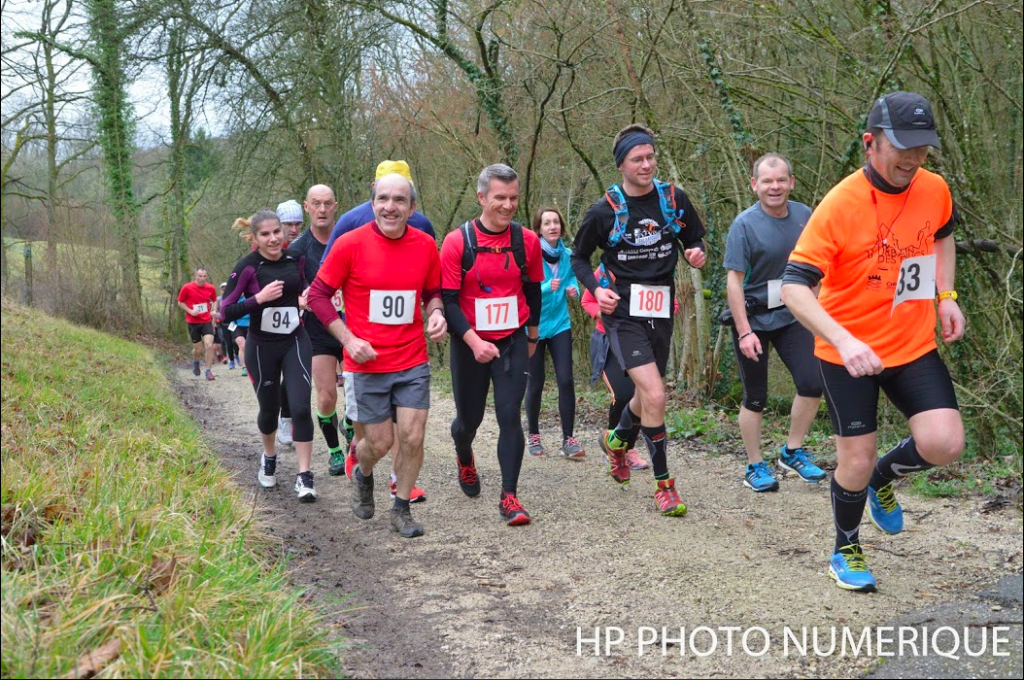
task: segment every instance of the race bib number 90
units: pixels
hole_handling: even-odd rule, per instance
[[[290,334],[297,330],[300,324],[299,310],[295,307],[270,307],[264,309],[262,315],[261,330],[265,332],[280,334]]]
[[[416,299],[415,291],[388,291],[370,290],[370,305],[369,320],[374,323],[389,325],[404,325],[412,323],[415,315]]]
[[[194,310],[197,315],[204,314],[209,311],[209,305],[206,303],[201,303],[194,306]]]
[[[647,286],[639,284],[632,284],[630,291],[630,316],[645,318],[669,318],[670,291],[668,286]]]
[[[936,295],[935,273],[936,269],[936,259],[934,254],[904,259],[901,264],[898,280],[893,303],[893,311],[900,304],[909,300],[933,300]]]
[[[519,319],[518,300],[516,296],[488,298],[477,298],[475,304],[476,317],[475,322],[475,329],[481,331],[496,331],[514,329],[519,327]]]

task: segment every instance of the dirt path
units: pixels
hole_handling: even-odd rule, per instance
[[[493,446],[498,432],[490,415],[478,435],[477,459],[483,483],[482,496],[470,500],[459,491],[448,429],[454,412],[451,399],[435,397],[428,427],[425,465],[419,481],[429,498],[413,510],[429,533],[415,540],[401,540],[387,530],[387,492],[378,481],[376,518],[365,523],[350,512],[350,481],[326,475],[326,448],[317,432],[313,456],[320,502],[300,506],[291,490],[295,466],[293,453],[285,448],[279,464],[279,488],[256,495],[267,531],[282,540],[282,551],[292,557],[294,580],[333,608],[353,643],[344,660],[345,672],[356,677],[626,677],[631,676],[842,677],[868,670],[874,658],[784,654],[783,628],[879,626],[926,604],[960,600],[1002,575],[1021,571],[1023,522],[1015,508],[985,515],[980,499],[933,500],[904,496],[909,530],[897,537],[885,537],[868,525],[862,533],[881,591],[871,596],[837,590],[826,574],[832,535],[827,487],[784,478],[780,493],[756,495],[741,486],[736,460],[699,454],[676,442],[670,443],[670,462],[691,513],[684,519],[660,518],[653,507],[651,472],[638,472],[627,491],[612,485],[596,448],[596,427],[579,431],[592,456],[580,464],[552,457],[525,460],[519,495],[535,521],[525,528],[507,528],[498,518],[499,472]],[[260,442],[255,427],[256,401],[248,381],[221,367],[213,384],[200,380],[183,366],[174,375],[184,402],[202,423],[210,442],[244,488],[253,489]],[[689,634],[699,625],[718,630],[719,649],[702,659],[687,645],[651,646],[642,657],[636,649],[641,626]],[[728,633],[718,627],[765,628],[771,645],[764,657],[744,654],[737,634],[731,657],[725,649]],[[577,626],[592,638],[594,627],[622,627],[626,642],[596,657],[591,643],[577,656]],[[703,632],[694,639],[697,651],[707,650],[710,638]],[[749,648],[759,652],[764,637],[751,633]],[[555,430],[542,432],[549,447],[557,442]]]

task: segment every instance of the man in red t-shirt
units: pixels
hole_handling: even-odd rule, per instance
[[[374,183],[372,201],[375,220],[338,238],[309,288],[308,305],[331,334],[344,346],[346,413],[353,422],[361,424],[364,435],[357,445],[358,465],[352,476],[357,495],[352,510],[359,519],[371,519],[375,511],[373,468],[389,452],[394,442],[393,412],[397,420],[399,454],[396,459],[397,487],[390,519],[391,529],[408,538],[424,535],[425,528],[411,517],[410,496],[423,461],[423,444],[429,405],[430,374],[421,305],[426,307],[427,334],[437,343],[447,331],[441,294],[441,266],[435,242],[430,236],[406,225],[414,209],[412,183],[399,174],[389,174]],[[340,319],[331,298],[340,288],[346,306],[345,322]]]
[[[212,314],[215,310],[217,295],[216,289],[208,281],[209,275],[205,268],[200,267],[195,272],[195,280],[184,285],[178,295],[178,305],[185,313],[190,339],[193,344],[193,374],[200,376],[200,358],[205,354],[206,380],[215,380],[212,370],[214,355],[214,334]]]
[[[486,167],[478,179],[477,196],[483,214],[452,232],[444,239],[441,252],[442,282],[446,316],[451,328],[451,367],[456,416],[451,428],[458,460],[460,486],[467,496],[478,496],[480,488],[472,446],[486,407],[487,395],[493,381],[495,412],[499,430],[497,450],[502,476],[502,490],[498,508],[509,526],[528,524],[531,519],[516,496],[525,443],[520,413],[527,383],[528,359],[535,352],[541,308],[541,283],[545,278],[538,234],[513,222],[519,200],[519,177],[508,165],[497,164]]]

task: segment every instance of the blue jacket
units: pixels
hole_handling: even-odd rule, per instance
[[[551,289],[553,274],[551,265],[545,260],[543,261],[545,278],[541,285],[542,301],[541,318],[539,326],[539,338],[548,339],[571,328],[566,292],[568,288],[575,287],[579,292],[580,286],[570,263],[571,251],[559,240],[560,258],[558,265],[559,277],[561,281],[558,291],[553,292]]]

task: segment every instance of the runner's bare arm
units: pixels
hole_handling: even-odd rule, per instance
[[[938,292],[953,291],[955,274],[955,240],[951,237],[936,239],[935,245],[936,261],[936,284]],[[963,337],[966,321],[957,301],[952,298],[944,298],[938,302],[938,311],[941,324],[943,340],[948,344],[956,341]]]
[[[883,369],[882,362],[875,352],[866,344],[856,338],[830,316],[821,306],[811,287],[805,284],[788,282],[784,276],[782,288],[782,298],[786,305],[801,324],[815,335],[822,338],[836,349],[843,359],[844,365],[852,376],[857,377],[879,374]]]
[[[752,332],[746,312],[745,296],[743,286],[744,272],[729,269],[727,273],[727,299],[734,321],[736,331],[740,339],[739,344],[740,350],[747,358],[757,362],[758,356],[763,352],[758,336]]]

